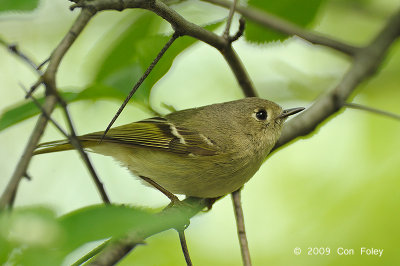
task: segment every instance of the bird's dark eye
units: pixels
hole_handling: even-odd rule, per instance
[[[267,114],[266,110],[262,110],[264,109],[257,111],[256,114],[256,118],[259,120],[266,120],[267,118]]]

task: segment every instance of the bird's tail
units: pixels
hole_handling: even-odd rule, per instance
[[[55,152],[68,150],[72,150],[74,147],[70,144],[68,140],[56,140],[58,141],[54,141],[42,143],[37,146],[33,154],[35,155],[40,154]]]

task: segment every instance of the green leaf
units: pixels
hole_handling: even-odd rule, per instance
[[[0,12],[9,11],[31,11],[38,7],[39,0],[0,0]]]
[[[3,112],[0,116],[0,131],[5,129],[11,126],[23,121],[40,113],[40,111],[36,105],[32,101],[28,100],[24,100],[14,105],[9,107],[5,110]],[[60,94],[66,101],[70,102],[75,100],[78,94],[71,92],[64,92]],[[44,97],[42,97],[37,99],[41,105],[44,103]]]
[[[114,206],[96,205],[76,210],[57,219],[53,210],[40,207],[32,207],[13,210],[13,212],[4,212],[0,213],[0,261],[1,265],[11,263],[10,258],[12,258],[12,265],[61,265],[61,263],[69,253],[84,244],[92,241],[104,239],[112,237],[117,238],[126,234],[131,230],[144,227],[157,219],[153,214],[138,208],[123,206]]]
[[[305,1],[291,0],[269,1],[261,0],[249,0],[248,5],[255,8],[262,10],[294,23],[300,26],[304,27],[310,24],[316,16],[319,9],[324,0],[309,0]],[[267,29],[251,21],[247,21],[245,35],[246,40],[257,43],[262,43],[279,40],[283,40],[289,37],[288,35],[282,34],[272,30]]]
[[[72,212],[60,218],[59,221],[61,226],[65,231],[66,242],[63,248],[63,252],[67,254],[85,243],[112,237],[119,237],[136,228],[141,228],[153,220],[157,218],[152,214],[142,209],[131,207],[110,205],[112,206],[100,205],[93,206],[87,207]]]

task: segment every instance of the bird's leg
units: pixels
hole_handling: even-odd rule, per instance
[[[178,204],[181,202],[178,197],[173,194],[151,179],[143,176],[140,176],[140,178],[141,178],[148,183],[158,190],[166,196],[171,200],[172,205],[177,204]]]
[[[150,184],[161,192],[171,200],[171,202],[166,208],[172,207],[173,205],[180,204],[182,203],[177,196],[167,190],[160,185],[156,182],[149,178],[142,176],[139,177]],[[188,266],[191,266],[192,264],[189,254],[188,250],[185,236],[184,231],[189,225],[190,224],[190,220],[186,220],[188,221],[182,227],[176,228],[177,232],[178,232],[182,250],[183,254],[184,254],[185,260]]]

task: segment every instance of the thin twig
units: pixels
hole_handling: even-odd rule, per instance
[[[104,203],[109,204],[110,201],[107,195],[101,182],[97,176],[95,171],[87,155],[83,150],[77,137],[76,137],[72,122],[68,113],[67,107],[65,103],[62,106],[70,128],[71,135],[68,135],[55,120],[52,119],[50,115],[45,111],[41,105],[33,96],[34,95],[29,95],[29,96],[44,116],[61,132],[78,151],[82,157],[83,160],[90,172],[100,194]],[[25,88],[21,86],[25,92],[27,92]]]
[[[246,233],[245,229],[244,218],[241,201],[241,191],[240,189],[236,191],[235,191],[231,194],[234,210],[236,220],[237,228],[237,232],[239,240],[242,257],[243,264],[244,266],[248,266],[252,265],[251,263],[251,259],[248,244]]]
[[[39,70],[46,64],[50,61],[50,58],[45,59],[42,63],[41,63],[37,66],[37,70]]]
[[[39,102],[33,95],[29,95],[29,96],[32,101],[45,117],[59,130],[62,135],[69,139],[70,137],[62,127],[53,119],[52,119],[51,115],[46,112],[46,111]],[[21,88],[23,89],[25,93],[29,93],[28,92],[25,88],[25,87],[20,84]]]
[[[237,0],[233,0],[233,1],[230,8],[228,17],[225,29],[223,35],[223,37],[227,40],[229,39],[230,33],[229,35],[231,23],[234,15],[237,2]]]
[[[190,257],[187,245],[185,236],[184,229],[179,229],[181,230],[177,230],[178,232],[181,246],[187,266],[191,266],[193,265]]]
[[[134,86],[125,100],[116,113],[111,121],[108,125],[100,141],[101,142],[104,138],[109,130],[112,126],[123,110],[131,98],[150,73],[154,68],[164,54],[167,50],[172,44],[180,35],[176,32],[175,32],[161,50],[142,76]]]
[[[344,103],[344,106],[349,108],[362,110],[366,111],[380,115],[385,116],[398,120],[400,120],[400,115],[398,114],[393,113],[378,109],[367,106],[354,103]]]
[[[245,21],[244,17],[240,17],[239,22],[239,28],[235,35],[229,37],[229,41],[230,43],[234,42],[240,38],[243,34],[245,29]]]
[[[59,101],[62,107],[63,112],[66,120],[67,120],[68,127],[70,132],[70,138],[69,138],[71,143],[79,153],[87,168],[91,175],[92,179],[94,182],[104,204],[110,204],[110,200],[104,188],[103,184],[100,180],[87,154],[83,149],[78,137],[76,135],[74,127],[70,116],[69,113],[67,105],[60,97]]]
[[[22,89],[26,92],[25,99],[30,97],[35,104],[41,111],[44,116],[55,125],[58,130],[65,136],[78,151],[81,155],[83,160],[92,176],[93,179],[104,203],[111,203],[105,191],[103,186],[96,173],[87,155],[84,151],[79,141],[76,136],[74,128],[70,117],[68,111],[66,102],[57,94],[58,100],[62,107],[71,133],[69,136],[61,127],[57,122],[53,120],[49,114],[44,110],[40,104],[32,95],[34,88],[38,86],[32,86],[29,92],[21,85]],[[22,52],[18,49],[16,45],[11,45],[13,46],[9,46],[11,51],[22,59],[30,65],[40,76],[43,74],[32,60]]]
[[[36,73],[40,76],[43,74],[37,65],[31,59],[18,49],[17,45],[13,44],[9,44],[3,40],[1,40],[0,44],[2,44],[8,48],[8,50],[20,58],[25,62],[32,68],[34,69]],[[25,98],[27,99],[41,83],[41,78],[39,78],[39,80],[33,85],[31,87],[28,93],[27,91],[26,94]]]
[[[16,44],[11,44],[13,45],[8,45],[8,47],[9,51],[10,51],[19,57],[35,70],[37,71],[39,75],[41,74],[38,70],[36,64],[27,56],[19,50]]]
[[[30,88],[29,92],[28,90],[25,96],[25,99],[28,99],[34,92],[42,83],[42,79],[40,77]]]
[[[295,24],[263,11],[248,6],[236,5],[236,11],[241,14],[247,19],[257,23],[265,27],[290,35],[295,35],[309,42],[329,47],[346,54],[350,56],[355,56],[359,48],[319,33],[303,29]],[[231,7],[231,2],[224,0],[202,0],[202,1],[211,3],[222,7],[229,8]]]
[[[48,67],[45,72],[34,86],[32,86],[31,93],[39,85],[42,83],[46,86],[46,100],[43,107],[47,114],[50,114],[61,98],[56,91],[56,85],[55,76],[60,63],[65,54],[72,45],[83,29],[96,12],[96,9],[83,9],[77,19],[72,26],[70,30],[59,44],[54,50],[50,58]],[[25,173],[27,172],[27,168],[32,157],[34,149],[35,149],[42,135],[48,120],[46,116],[42,114],[39,118],[21,158],[9,182],[0,199],[0,210],[6,208],[7,206],[11,208],[12,206],[11,200],[16,191],[20,181]],[[36,68],[38,72],[40,71]]]
[[[162,1],[154,0],[153,4],[140,6],[142,8],[147,9],[157,14],[170,23],[175,30],[179,30],[180,34],[190,36],[202,41],[212,46],[221,52],[232,71],[246,97],[257,96],[257,93],[251,80],[239,57],[228,41],[222,37],[199,26],[188,21],[175,11],[163,3]]]

